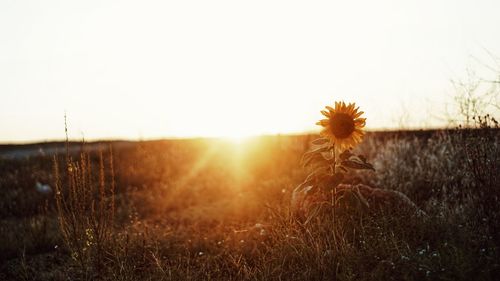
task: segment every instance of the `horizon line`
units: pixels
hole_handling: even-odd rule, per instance
[[[204,136],[200,135],[184,136],[175,136],[153,137],[121,137],[99,138],[73,138],[69,137],[67,140],[71,143],[86,143],[109,142],[133,142],[150,141],[173,140],[195,140],[204,139],[208,140],[219,139],[246,139],[264,137],[289,136],[319,135],[319,131],[306,130],[304,131],[281,133],[270,133],[254,134],[238,137],[219,135],[221,136]],[[429,126],[427,127],[421,127],[383,128],[366,129],[365,132],[370,133],[393,132],[429,131],[451,130],[457,127],[453,126]],[[45,139],[0,141],[0,145],[20,145],[41,144],[66,142],[65,136],[60,138]]]

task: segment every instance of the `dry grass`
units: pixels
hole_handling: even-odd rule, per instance
[[[241,151],[237,145],[218,140],[184,140],[113,144],[113,171],[109,165],[109,157],[101,157],[94,151],[89,151],[76,161],[67,161],[63,153],[55,158],[59,166],[59,177],[54,171],[51,156],[39,156],[26,159],[0,159],[0,186],[4,192],[0,205],[0,261],[0,279],[17,280],[253,280],[495,280],[500,272],[498,217],[500,213],[498,201],[499,133],[497,129],[482,130],[391,133],[371,133],[358,149],[374,164],[377,173],[366,171],[350,174],[344,181],[367,183],[371,185],[403,192],[429,215],[424,219],[396,211],[377,215],[357,215],[347,212],[328,213],[304,226],[290,215],[290,191],[307,176],[299,161],[313,136],[281,136],[256,139],[246,144],[247,149]],[[93,242],[97,243],[96,233],[103,233],[100,249],[94,244],[84,263],[71,258],[88,242],[87,229],[92,229]],[[33,189],[36,181],[52,184],[59,181],[62,197],[38,193]],[[111,204],[115,201],[113,220]],[[79,167],[68,173],[68,167]],[[79,194],[72,199],[72,190]],[[57,218],[63,218],[62,228]]]
[[[79,264],[81,271],[86,273],[92,269],[96,271],[97,275],[101,274],[106,256],[111,250],[111,242],[114,225],[114,217],[115,199],[114,190],[115,186],[114,179],[114,170],[111,152],[109,159],[109,170],[111,174],[110,184],[106,184],[105,168],[102,150],[99,154],[98,177],[94,177],[93,168],[89,156],[85,153],[81,153],[79,161],[72,161],[71,156],[67,154],[63,175],[60,174],[59,164],[56,157],[54,157],[54,177],[56,211],[60,229],[65,245],[68,249],[72,258]]]

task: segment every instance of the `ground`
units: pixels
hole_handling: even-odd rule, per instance
[[[499,131],[492,129],[482,130],[465,130],[369,133],[355,152],[364,154],[375,167],[375,171],[350,172],[344,183],[361,183],[377,188],[396,190],[406,194],[427,216],[414,216],[400,210],[388,210],[374,214],[360,214],[344,210],[316,217],[305,224],[292,215],[290,210],[291,192],[307,175],[308,171],[301,166],[301,157],[315,136],[276,136],[251,139],[238,142],[211,139],[130,142],[70,143],[67,151],[64,143],[0,147],[0,188],[4,194],[0,200],[0,280],[341,280],[495,280],[500,272],[499,201]],[[63,205],[62,218],[67,228],[61,228],[61,210],[57,210],[56,184],[59,180],[63,202],[71,202],[70,178],[81,166],[67,166],[66,150],[77,164],[83,151],[89,156],[90,181],[77,186],[96,189],[96,193],[86,197],[76,189],[75,202],[90,203],[79,210]],[[51,190],[36,188],[47,184]],[[102,201],[98,190],[105,189]],[[100,168],[100,152],[103,160]]]

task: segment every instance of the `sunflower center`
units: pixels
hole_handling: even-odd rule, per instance
[[[338,138],[346,138],[348,137],[354,132],[355,128],[355,124],[353,118],[347,114],[341,113],[335,113],[330,119],[330,127],[333,134]]]

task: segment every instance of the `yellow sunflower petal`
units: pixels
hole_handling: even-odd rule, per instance
[[[355,103],[349,103],[347,104],[343,101],[335,101],[333,107],[329,106],[325,106],[326,110],[322,110],[321,113],[328,119],[323,119],[315,123],[323,127],[320,134],[328,139],[335,145],[336,149],[343,149],[355,146],[362,141],[364,134],[363,129],[366,124],[366,118],[360,118],[364,112],[359,110]]]
[[[354,120],[354,123],[357,125],[364,124],[360,126],[364,126],[364,125],[366,122],[366,118],[358,118]]]
[[[329,123],[329,119],[323,119],[317,122],[316,121],[316,125],[327,126]]]
[[[351,113],[351,117],[352,115],[354,119],[355,117],[354,116],[358,113],[359,107],[355,108],[354,107]]]
[[[361,116],[364,112],[362,111],[358,111],[360,112],[355,113],[353,117],[353,118],[357,118]]]
[[[348,108],[347,106],[349,113],[352,113],[353,108],[354,110],[355,104],[353,103],[349,103]]]

